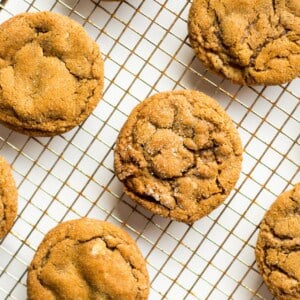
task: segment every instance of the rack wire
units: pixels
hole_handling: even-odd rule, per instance
[[[151,280],[151,290],[149,299],[256,299],[273,299],[264,284],[255,264],[254,250],[260,221],[268,208],[280,193],[300,181],[300,103],[299,78],[285,85],[266,87],[262,86],[244,87],[233,84],[207,71],[195,57],[188,40],[186,21],[191,1],[153,0],[102,1],[80,0],[9,0],[0,2],[0,22],[25,11],[51,10],[67,15],[79,22],[99,45],[105,60],[105,89],[103,98],[93,113],[82,125],[63,135],[50,138],[30,138],[12,131],[0,125],[0,154],[11,163],[19,192],[19,207],[18,216],[12,230],[0,243],[0,299],[25,299],[27,268],[40,242],[49,230],[62,221],[86,216],[110,221],[125,229],[137,242],[146,260]],[[173,89],[198,89],[217,99],[230,115],[237,126],[244,145],[243,170],[237,185],[224,204],[191,226],[155,216],[136,204],[124,195],[122,186],[113,173],[113,146],[119,131],[133,107],[145,98],[154,93]]]

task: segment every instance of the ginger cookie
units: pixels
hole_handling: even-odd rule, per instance
[[[241,1],[229,0],[194,0],[189,13],[188,28],[191,45],[194,49],[197,56],[207,68],[226,77],[233,82],[244,85],[275,85],[287,82],[300,75],[300,0],[279,0],[275,1],[267,0],[245,0]]]
[[[233,188],[240,174],[242,158],[242,148],[239,135],[230,118],[220,105],[213,99],[202,93],[195,91],[175,91],[156,94],[142,102],[133,110],[118,136],[115,152],[115,173],[125,186],[125,192],[128,196],[154,213],[176,220],[188,223],[192,223],[210,212],[222,202]]]
[[[37,13],[25,13],[12,18],[0,26],[0,123],[12,129],[31,136],[51,136],[63,133],[78,125],[87,118],[97,104],[102,94],[103,86],[103,62],[98,45],[90,38],[81,25],[65,16],[50,12],[41,12]]]
[[[10,165],[5,161],[3,157],[0,156],[0,239],[4,237],[8,232],[11,228],[15,219],[17,212],[17,191],[14,179],[11,170]]]
[[[59,224],[47,234],[38,249],[29,268],[28,275],[28,300],[53,299],[63,299],[67,300],[80,299],[113,299],[117,300],[128,299],[144,300],[148,298],[149,288],[149,279],[144,259],[136,244],[127,233],[114,225],[107,222],[85,218],[78,220],[74,220]]]
[[[267,286],[277,300],[300,300],[300,182],[292,190],[282,193],[267,212],[261,224],[256,249],[256,261],[260,272]]]

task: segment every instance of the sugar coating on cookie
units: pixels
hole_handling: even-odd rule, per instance
[[[300,0],[244,0],[240,1],[232,0],[194,0],[190,10],[188,24],[190,41],[198,58],[210,69],[237,83],[245,85],[254,85],[259,84],[274,85],[287,82],[300,75]]]
[[[3,157],[0,156],[0,239],[4,237],[8,233],[12,226],[16,216],[17,212],[17,191],[14,179],[11,170],[10,165],[5,161]]]
[[[266,284],[274,296],[279,300],[300,300],[300,182],[292,190],[282,193],[267,212],[261,224],[260,231],[256,247],[256,260],[261,274]]]
[[[103,90],[103,62],[98,45],[90,38],[81,25],[65,16],[50,12],[40,12],[38,13],[25,13],[12,18],[7,21],[0,26],[0,122],[6,126],[22,133],[34,136],[50,136],[62,133],[69,130],[87,118],[99,101]]]
[[[157,94],[145,100],[134,109],[120,132],[115,149],[115,173],[124,184],[126,194],[139,203],[154,213],[190,224],[210,212],[223,201],[235,185],[240,173],[242,158],[242,147],[238,133],[230,118],[216,101],[202,93],[195,91],[175,91]]]
[[[29,268],[28,277],[28,300],[53,299],[63,299],[67,300],[80,299],[86,299],[143,300],[148,298],[149,288],[149,279],[144,259],[136,244],[126,232],[110,223],[86,218],[62,223],[50,231],[45,237],[39,247]]]

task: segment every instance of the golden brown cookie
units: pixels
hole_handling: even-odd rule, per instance
[[[297,183],[293,189],[282,194],[278,198],[267,212],[261,224],[260,231],[256,247],[256,259],[259,270],[266,284],[277,300],[300,300],[300,183]]]
[[[8,163],[0,155],[0,239],[4,237],[11,228],[15,219],[17,212],[17,191],[14,179],[12,175],[11,169]]]
[[[114,225],[107,222],[85,218],[78,220],[73,220],[60,224],[48,233],[40,245],[29,268],[28,277],[28,300],[55,299],[73,300],[77,299],[86,300],[90,299],[135,300],[147,299],[149,291],[149,279],[144,259],[136,244],[127,233]]]
[[[39,13],[25,13],[12,18],[0,26],[0,122],[6,126],[19,132],[33,136],[50,136],[66,132],[79,124],[88,117],[97,104],[101,96],[103,88],[103,63],[98,45],[89,37],[80,24],[65,16],[49,12],[41,12]]]
[[[240,1],[232,0],[194,0],[190,10],[188,24],[190,42],[197,56],[207,68],[218,73],[239,84],[248,85],[255,85],[260,84],[273,85],[285,83],[300,75],[300,0],[244,0]]]
[[[145,100],[134,109],[121,131],[118,138],[115,151],[115,173],[124,184],[126,194],[131,198],[156,214],[187,223],[191,223],[209,213],[223,201],[235,185],[240,173],[242,158],[242,147],[238,133],[230,118],[215,100],[202,93],[195,91],[175,91],[157,94]]]

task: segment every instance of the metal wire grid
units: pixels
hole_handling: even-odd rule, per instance
[[[137,242],[147,260],[151,281],[150,299],[272,299],[257,271],[254,254],[258,225],[265,211],[280,193],[300,180],[299,168],[300,138],[299,78],[286,85],[274,87],[240,87],[218,77],[205,70],[194,56],[187,39],[186,22],[190,2],[181,0],[174,1],[156,0],[111,2],[82,0],[46,1],[10,0],[1,5],[0,18],[1,22],[18,13],[27,11],[51,10],[67,15],[81,23],[92,37],[99,43],[105,59],[105,91],[103,99],[93,113],[83,125],[66,134],[52,138],[29,138],[0,126],[0,153],[12,164],[19,191],[19,214],[12,231],[0,243],[0,299],[26,299],[26,269],[45,233],[61,221],[86,216],[107,220],[125,228]],[[237,186],[225,203],[208,216],[190,226],[154,216],[133,202],[123,194],[121,185],[113,174],[113,145],[118,132],[131,110],[137,103],[155,92],[183,88],[192,88],[201,90],[217,99],[237,124],[245,148],[243,170]]]

